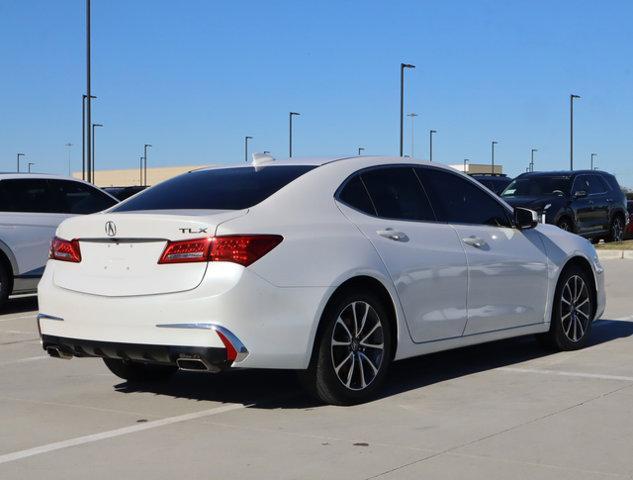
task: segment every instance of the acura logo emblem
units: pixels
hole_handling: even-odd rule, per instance
[[[113,221],[109,221],[105,223],[105,231],[107,235],[111,237],[116,235],[117,230],[116,227],[115,223]]]

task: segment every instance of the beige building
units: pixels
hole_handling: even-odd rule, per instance
[[[100,170],[95,170],[95,184],[99,187],[122,186],[136,186],[141,184],[140,169],[136,168],[134,169]],[[191,165],[187,166],[156,167],[147,169],[147,182],[150,186],[189,171],[206,167],[204,165]],[[73,172],[73,178],[81,178],[81,172]]]
[[[466,163],[465,169],[463,162],[462,164],[458,164],[448,165],[459,171],[464,172],[464,171],[469,174],[488,174],[492,172],[492,168],[491,164]],[[503,174],[503,166],[495,163],[494,170],[494,174]]]

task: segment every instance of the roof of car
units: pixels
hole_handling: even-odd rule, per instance
[[[83,182],[81,179],[60,175],[42,173],[12,172],[0,172],[0,180],[5,179],[22,179],[26,178],[39,179],[56,179],[69,180]]]
[[[417,159],[409,157],[403,157],[380,155],[364,155],[360,156],[354,155],[353,156],[311,157],[297,157],[277,159],[262,162],[256,165],[250,162],[235,164],[216,165],[193,170],[191,171],[201,171],[228,168],[251,167],[256,166],[260,168],[271,166],[311,166],[316,167],[332,163],[345,161],[348,160],[353,161],[364,160],[372,164],[383,163],[387,164],[391,163],[412,164],[429,165],[454,170],[452,167],[444,164]]]
[[[518,176],[524,178],[529,177],[552,176],[562,176],[560,177],[568,176],[570,177],[574,175],[583,174],[589,174],[594,173],[601,174],[606,174],[608,173],[603,171],[597,170],[563,170],[559,171],[545,171],[529,172],[525,172]]]

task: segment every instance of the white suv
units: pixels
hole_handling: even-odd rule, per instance
[[[118,202],[115,198],[85,182],[69,178],[42,174],[16,174],[0,174],[0,307],[5,303],[9,295],[35,292],[46,262],[51,241],[58,225],[64,220],[74,215],[94,213],[109,208]]]

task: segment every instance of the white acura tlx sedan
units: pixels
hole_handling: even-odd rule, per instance
[[[166,380],[178,370],[217,372],[232,368],[294,369],[302,371],[315,394],[329,404],[352,404],[367,400],[377,393],[393,360],[533,333],[544,343],[561,350],[579,349],[587,344],[593,322],[605,308],[603,269],[589,241],[550,225],[538,224],[535,211],[510,207],[476,181],[447,167],[406,158],[361,157],[279,161],[258,155],[252,164],[192,171],[159,184],[102,213],[68,219],[59,226],[39,289],[39,325],[44,349],[55,358],[102,357],[110,371],[131,382]]]

